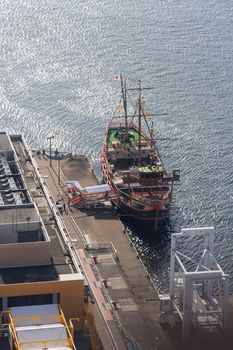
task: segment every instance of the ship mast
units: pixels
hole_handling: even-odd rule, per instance
[[[138,115],[139,119],[139,136],[138,153],[138,161],[140,167],[141,165],[141,134],[142,130],[141,119],[142,115],[141,117],[141,89],[142,91],[141,86],[141,80],[139,80],[139,96],[138,101],[139,117]]]
[[[120,77],[121,81],[121,88],[122,92],[123,104],[125,116],[125,127],[127,131],[128,127],[128,123],[127,108],[127,90],[126,83],[126,79],[125,77],[125,82],[123,82],[123,78],[121,73]]]
[[[142,150],[141,152],[142,144],[142,118],[143,118],[150,134],[151,140],[152,138],[152,131],[151,131],[147,121],[146,118],[142,104],[142,91],[145,89],[154,89],[151,87],[142,88],[141,81],[140,79],[138,82],[138,87],[132,88],[127,89],[126,81],[125,77],[124,80],[122,74],[120,74],[121,87],[121,91],[123,103],[124,113],[125,124],[124,126],[127,132],[128,132],[128,117],[132,117],[133,118],[137,116],[138,118],[138,128],[139,132],[138,145],[138,165],[141,166],[142,160]],[[138,92],[138,115],[134,113],[133,117],[128,115],[127,105],[127,90],[137,90]]]

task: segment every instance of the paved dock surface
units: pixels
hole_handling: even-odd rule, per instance
[[[75,241],[75,247],[84,267],[85,271],[89,276],[93,275],[92,280],[104,314],[110,324],[110,329],[118,343],[117,348],[122,350],[135,344],[142,350],[168,349],[192,349],[201,348],[202,344],[209,344],[212,348],[220,342],[215,343],[205,339],[197,342],[195,338],[190,342],[181,346],[180,339],[180,326],[172,320],[162,328],[157,318],[159,305],[157,292],[149,279],[145,269],[131,245],[127,236],[124,232],[124,227],[113,211],[93,210],[80,211],[74,207],[67,209],[62,214],[64,222],[71,236]],[[46,181],[55,201],[62,199],[65,204],[68,200],[65,191],[65,180],[78,180],[82,186],[89,186],[98,184],[96,177],[92,171],[86,158],[82,157],[61,161],[59,170],[57,161],[52,160],[52,168],[48,159],[34,155],[43,176],[48,176]],[[96,327],[101,333],[102,321],[96,311]],[[106,349],[114,349],[113,345],[106,338],[105,345]],[[97,258],[97,263],[93,264],[93,256]],[[232,310],[229,317],[232,321]],[[226,349],[228,345],[225,337]],[[107,285],[102,284],[106,280]]]
[[[78,233],[73,221],[74,220],[91,246],[106,246],[111,242],[114,250],[105,251],[98,249],[94,252],[97,257],[97,263],[94,267],[97,278],[99,291],[104,289],[105,299],[105,308],[111,311],[118,327],[125,336],[130,338],[142,349],[148,350],[160,348],[171,349],[170,342],[162,330],[157,320],[158,304],[158,296],[155,289],[149,279],[145,269],[132,247],[127,236],[124,232],[124,227],[114,212],[97,210],[80,211],[72,207],[67,214],[63,212],[63,219],[69,231],[72,238],[77,240],[75,246],[79,249],[83,249],[83,240]],[[65,184],[64,180],[78,180],[82,186],[90,186],[98,183],[95,174],[91,171],[89,163],[85,157],[79,157],[75,159],[62,161],[61,164],[60,181],[58,178],[58,162],[53,160],[51,168],[48,160],[35,154],[35,158],[43,175],[48,177],[46,181],[56,201],[62,198],[67,204],[67,198],[64,191]],[[87,253],[86,260],[90,260],[93,253],[90,248],[89,256]],[[103,288],[102,279],[106,279],[107,283],[107,288]],[[113,311],[112,304],[115,305],[116,310]],[[88,262],[93,265],[91,261]]]

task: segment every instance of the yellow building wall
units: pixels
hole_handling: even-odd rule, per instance
[[[12,297],[33,295],[60,293],[60,304],[65,316],[67,323],[70,317],[71,318],[79,317],[80,321],[77,329],[82,330],[84,329],[84,322],[83,318],[84,306],[84,283],[82,279],[78,280],[74,280],[56,281],[52,281],[31,283],[0,285],[0,297]],[[76,328],[76,321],[75,326]]]

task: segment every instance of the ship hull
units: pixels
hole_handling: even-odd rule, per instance
[[[169,217],[169,208],[165,210],[153,210],[146,212],[141,212],[121,202],[117,202],[119,203],[115,203],[119,217],[124,221],[130,226],[139,227],[145,231],[155,233],[159,233],[159,232],[165,225]]]
[[[115,192],[118,196],[118,200],[114,200],[113,203],[115,205],[118,214],[121,219],[131,226],[140,226],[140,228],[148,232],[157,233],[164,227],[169,217],[169,211],[171,203],[171,199],[168,203],[167,208],[163,208],[163,210],[158,209],[154,208],[146,211],[135,208],[128,203],[125,202],[126,197],[123,196],[114,184],[114,183],[110,181],[111,177],[111,174],[105,172],[108,167],[106,163],[102,161],[102,167],[103,181],[109,185]],[[142,197],[141,201],[137,201],[138,205],[144,207],[145,205]]]

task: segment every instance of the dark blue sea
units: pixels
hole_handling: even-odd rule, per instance
[[[233,269],[233,160],[232,153],[233,117],[233,2],[229,0],[139,0],[2,0],[0,6],[0,115],[1,129],[14,133],[23,133],[32,148],[48,148],[47,137],[54,135],[53,147],[62,150],[69,150],[89,157],[97,174],[101,177],[99,159],[103,134],[119,99],[119,84],[114,79],[114,75],[120,72],[135,80],[141,78],[144,84],[156,87],[147,94],[147,106],[150,111],[168,114],[155,116],[155,122],[160,152],[168,170],[175,166],[181,170],[181,185],[176,187],[169,226],[164,234],[157,240],[140,232],[134,232],[132,237],[153,279],[163,289],[167,289],[171,232],[177,232],[182,227],[214,226],[216,230],[216,257],[226,272],[231,273]],[[190,239],[188,246],[190,251],[198,250],[198,243]]]

